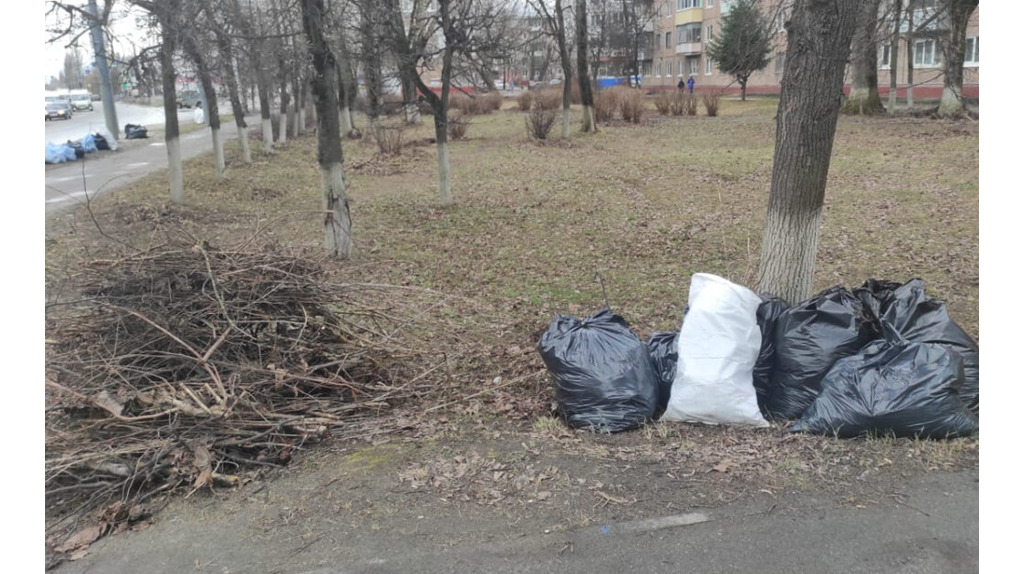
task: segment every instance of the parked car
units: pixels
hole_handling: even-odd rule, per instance
[[[72,118],[73,113],[70,105],[62,102],[50,103],[46,104],[46,110],[45,117],[46,121],[53,119],[64,119],[68,120]]]
[[[202,103],[199,92],[194,90],[190,90],[179,93],[177,103],[179,109],[185,108],[202,107]]]

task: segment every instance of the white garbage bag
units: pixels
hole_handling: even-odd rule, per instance
[[[689,310],[684,319],[678,342],[678,360],[667,410],[663,416],[663,420],[717,424],[746,425],[764,427],[769,425],[759,411],[753,380],[753,370],[760,350],[761,336],[756,316],[761,299],[751,290],[714,275],[700,273],[692,275],[689,296]]]
[[[202,107],[196,107],[194,114],[194,120],[196,124],[201,124],[205,123],[205,118],[204,111]]]

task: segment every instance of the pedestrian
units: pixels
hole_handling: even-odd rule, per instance
[[[693,93],[694,85],[694,79],[692,75],[688,77],[687,84],[687,85],[689,93],[691,94]]]
[[[677,90],[678,88],[679,92],[683,92],[684,90],[684,83],[683,79],[680,78],[680,79],[677,85]]]

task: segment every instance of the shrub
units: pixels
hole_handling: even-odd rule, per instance
[[[542,110],[553,110],[558,108],[561,106],[562,98],[561,90],[550,88],[539,91],[536,95],[534,99],[536,107]]]
[[[643,94],[637,90],[631,90],[628,94],[623,96],[620,101],[620,112],[624,120],[634,123],[640,123],[644,110],[644,105]]]
[[[594,103],[595,120],[598,122],[606,122],[614,118],[615,112],[618,107],[618,94],[612,89],[606,89],[600,91],[595,94]]]
[[[673,96],[671,92],[665,91],[659,91],[655,97],[654,102],[656,108],[659,114],[664,115],[669,115]]]
[[[571,84],[570,103],[573,105],[582,105],[582,98],[580,90],[578,81],[575,81],[575,79],[571,79]]]
[[[697,115],[698,104],[698,100],[696,96],[692,94],[686,94],[684,98],[684,106],[686,115],[693,116]]]
[[[526,120],[526,129],[528,137],[540,140],[546,140],[555,122],[555,114],[553,110],[547,109],[536,108],[530,112]]]
[[[483,113],[488,113],[500,110],[503,104],[503,98],[500,93],[496,91],[491,91],[481,98],[488,109]]]
[[[702,97],[702,101],[708,117],[715,117],[718,115],[718,111],[720,95],[718,94],[704,94]]]
[[[533,96],[530,92],[526,92],[517,97],[517,102],[519,110],[525,112],[530,110],[533,104]]]
[[[454,114],[449,114],[448,121],[448,133],[450,138],[454,140],[459,140],[465,138],[469,123],[465,118],[465,114],[456,111]]]
[[[403,144],[404,132],[406,128],[404,121],[400,121],[392,123],[386,123],[382,121],[378,121],[371,129],[380,154],[385,155],[400,155],[402,150]]]
[[[682,116],[685,112],[685,95],[681,92],[675,92],[670,99],[670,113],[674,116]]]

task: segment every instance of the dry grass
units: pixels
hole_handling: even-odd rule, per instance
[[[399,285],[451,294],[416,333],[447,358],[444,379],[425,378],[437,391],[436,404],[461,401],[438,411],[496,428],[511,426],[527,433],[552,399],[534,344],[555,313],[587,314],[606,302],[596,271],[604,281],[607,300],[642,335],[677,326],[692,272],[711,272],[749,286],[754,284],[770,183],[777,99],[742,102],[721,100],[718,118],[673,119],[630,125],[612,122],[595,135],[530,146],[519,114],[490,114],[473,120],[474,138],[450,143],[455,204],[445,210],[438,206],[432,124],[428,121],[407,131],[407,153],[394,158],[401,170],[349,170],[349,190],[356,233],[355,260],[333,269],[347,281]],[[840,117],[826,193],[814,289],[841,283],[852,287],[871,277],[899,280],[921,277],[968,333],[978,336],[978,125],[908,118]],[[106,233],[143,245],[162,242],[165,228],[183,228],[218,245],[250,235],[259,224],[264,236],[290,248],[315,252],[323,240],[315,137],[296,138],[270,158],[254,149],[254,165],[243,168],[235,145],[226,146],[230,168],[227,182],[218,182],[205,156],[185,162],[188,207],[168,207],[165,172],[148,176],[96,201],[92,211]],[[781,486],[799,481],[839,480],[893,461],[924,471],[976,462],[976,440],[927,443],[912,460],[913,441],[839,441],[826,437],[786,437],[768,432],[695,429],[682,426],[601,438],[572,434],[574,444],[615,453],[652,440],[654,454],[673,444],[681,452],[726,443],[731,466],[701,476],[777,481]],[[47,221],[47,296],[53,296],[68,268],[83,259],[100,257],[110,248],[83,209]],[[366,164],[377,152],[375,145],[344,141],[346,165]],[[767,440],[778,455],[747,458],[744,449]],[[698,472],[723,462],[701,454]],[[534,430],[550,434],[557,429],[543,421]],[[583,451],[588,466],[601,453]],[[470,402],[458,398],[492,388]]]

